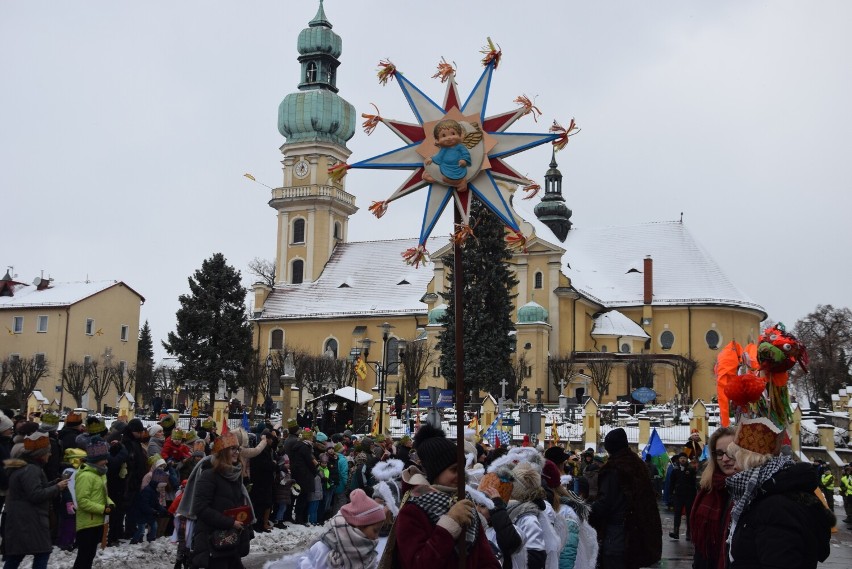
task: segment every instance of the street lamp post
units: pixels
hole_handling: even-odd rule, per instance
[[[266,391],[264,398],[264,402],[265,418],[269,419],[271,412],[270,400],[271,394],[271,388],[273,360],[272,354],[271,353],[266,356],[266,370],[267,374]]]
[[[377,361],[368,361],[369,353],[369,349],[373,341],[366,338],[361,342],[366,363],[374,365],[376,369],[380,401],[379,402],[379,410],[378,427],[379,433],[383,433],[383,414],[387,372],[387,345],[390,335],[390,330],[395,327],[384,321],[383,325],[377,326],[382,329],[383,352],[381,362]]]

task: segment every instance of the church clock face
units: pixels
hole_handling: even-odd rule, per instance
[[[294,174],[299,178],[303,178],[307,176],[309,172],[309,165],[307,161],[303,160],[299,160],[294,166]]]

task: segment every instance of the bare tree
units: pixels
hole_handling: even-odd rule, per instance
[[[557,356],[550,358],[548,363],[551,376],[554,387],[558,390],[560,395],[565,388],[577,374],[577,370],[572,353],[566,356]]]
[[[345,358],[339,358],[331,361],[329,368],[329,376],[332,390],[336,390],[342,387],[350,385],[354,382],[354,363]]]
[[[180,372],[179,368],[160,365],[155,368],[154,373],[153,381],[154,392],[158,391],[162,394],[166,394],[170,396],[180,384],[179,376]]]
[[[256,257],[247,263],[249,272],[259,278],[261,282],[272,288],[275,283],[275,261]]]
[[[402,383],[403,391],[402,395],[410,416],[411,399],[418,393],[423,379],[431,368],[435,365],[434,352],[430,348],[426,340],[408,341],[405,350],[400,352],[400,363],[402,367],[403,377]]]
[[[681,356],[672,364],[674,376],[675,386],[683,402],[687,402],[692,401],[692,384],[693,378],[700,366],[699,362],[687,356]]]
[[[0,364],[0,391],[6,391],[7,385],[11,378],[11,362],[10,358],[5,358]]]
[[[96,403],[96,412],[100,413],[102,409],[102,402],[113,382],[114,372],[112,366],[108,363],[100,367],[98,360],[93,360],[88,366],[87,374],[88,378],[87,390],[91,391]]]
[[[602,399],[603,394],[607,392],[611,384],[611,373],[614,366],[614,357],[605,354],[603,357],[597,357],[589,361],[587,366],[589,375],[592,383],[598,392],[598,401]]]
[[[638,354],[628,362],[626,371],[629,381],[630,389],[636,389],[642,387],[653,388],[655,372],[654,369],[655,364],[652,356],[645,354]]]
[[[243,367],[240,372],[240,382],[248,399],[249,408],[253,419],[259,396],[263,395],[265,399],[269,392],[270,380],[272,373],[272,368],[265,366],[265,362],[260,359],[259,351],[255,350],[250,359]]]
[[[82,399],[86,392],[88,384],[88,367],[75,361],[70,361],[62,372],[62,389],[66,392],[74,399],[77,408],[82,407]]]
[[[25,410],[27,405],[26,403],[29,396],[36,387],[40,379],[49,373],[47,358],[34,356],[30,358],[13,358],[8,361],[9,369],[9,380],[12,392],[19,404],[19,409]]]
[[[122,366],[119,362],[119,364],[112,366],[112,379],[117,391],[118,397],[120,397],[126,392],[132,392],[136,375],[136,370],[135,365]]]
[[[810,361],[807,366],[806,374],[797,366],[790,372],[798,386],[802,386],[812,401],[821,400],[827,405],[831,406],[831,394],[836,393],[838,389],[852,381],[850,366],[852,362],[852,311],[848,308],[835,308],[831,305],[818,305],[816,310],[797,322],[794,327],[793,332],[806,347]]]
[[[297,368],[297,375],[301,375],[305,387],[311,396],[315,398],[328,392],[331,375],[331,369],[335,360],[326,356],[320,355],[308,355],[300,358],[300,364]]]

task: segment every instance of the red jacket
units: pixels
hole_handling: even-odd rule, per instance
[[[457,542],[447,530],[439,526],[433,526],[425,512],[417,505],[408,502],[401,510],[396,522],[396,535],[406,537],[396,541],[401,569],[457,569],[459,564],[455,547]],[[465,566],[470,569],[502,569],[499,564],[484,533],[482,526],[474,546],[468,553]]]
[[[170,458],[176,461],[182,461],[189,457],[191,454],[189,447],[181,443],[177,443],[173,442],[172,437],[167,437],[161,451],[161,455],[164,460],[169,460]]]

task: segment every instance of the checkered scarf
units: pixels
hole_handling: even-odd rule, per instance
[[[739,519],[743,513],[754,499],[760,495],[762,485],[780,471],[791,466],[794,462],[790,457],[782,455],[770,459],[765,463],[758,467],[743,471],[727,478],[726,484],[734,504],[731,514],[731,524],[728,535],[727,542],[730,560],[733,561],[730,551],[733,536]]]
[[[432,487],[420,487],[411,492],[413,493],[423,488],[423,492],[416,495],[412,495],[409,501],[422,509],[428,517],[432,525],[436,525],[440,517],[448,512],[456,500],[455,489],[444,487]],[[467,528],[465,532],[465,539],[468,551],[471,549],[479,533],[480,521],[478,513],[474,511],[473,521]],[[472,500],[471,495],[465,494],[466,499]]]
[[[368,538],[359,530],[349,525],[340,513],[333,517],[329,528],[320,539],[331,550],[326,559],[327,565],[333,569],[357,569],[367,567],[373,567],[377,559],[376,542]]]

